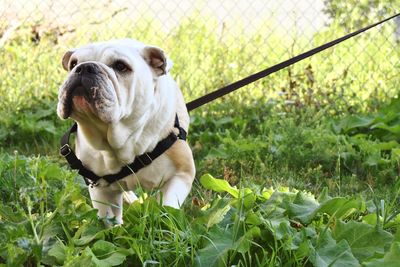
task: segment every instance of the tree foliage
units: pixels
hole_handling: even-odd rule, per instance
[[[360,28],[371,22],[371,20],[376,19],[381,19],[393,15],[400,10],[400,1],[396,0],[360,0],[350,0],[346,1],[338,0],[324,0],[325,6],[324,12],[331,18],[333,23],[337,23],[341,26],[348,30],[356,28]]]

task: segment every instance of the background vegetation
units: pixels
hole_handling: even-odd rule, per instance
[[[197,178],[192,192],[181,211],[159,206],[154,197],[155,192],[144,192],[139,188],[140,201],[124,209],[124,225],[107,230],[97,218],[82,180],[76,173],[69,170],[58,154],[58,139],[71,122],[61,122],[56,115],[57,88],[66,76],[59,63],[65,49],[83,41],[79,38],[89,29],[81,27],[69,39],[60,39],[59,32],[50,29],[39,36],[32,31],[32,25],[22,25],[16,36],[4,43],[0,57],[1,76],[0,81],[0,199],[0,264],[7,266],[33,265],[102,266],[354,266],[395,266],[400,260],[399,206],[400,110],[398,96],[400,49],[386,55],[396,43],[373,31],[269,77],[192,113],[192,121],[189,138],[197,164]],[[250,37],[251,47],[240,39],[221,38],[212,32],[216,24],[197,21],[193,18],[182,23],[166,37],[146,24],[125,25],[114,32],[112,37],[124,37],[135,29],[146,27],[146,34],[134,38],[162,46],[174,61],[173,75],[180,84],[188,100],[251,72],[254,66],[261,69],[282,60],[284,52],[279,46],[266,45],[262,29]],[[334,32],[338,36],[345,32],[342,26],[334,21],[326,31],[314,35],[316,44]],[[292,46],[292,54],[299,54],[308,40],[299,37]],[[263,51],[269,58],[255,57],[249,63],[247,55]],[[185,34],[192,27],[199,29],[195,39]],[[110,39],[106,32],[87,41]],[[269,36],[269,44],[286,42],[280,38]],[[349,53],[354,54],[363,65],[354,65]],[[392,30],[384,27],[379,29],[380,33]],[[381,64],[372,64],[371,55]]]

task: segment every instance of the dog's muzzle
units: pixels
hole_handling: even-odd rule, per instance
[[[72,96],[84,96],[89,103],[93,103],[96,99],[96,92],[100,86],[100,82],[101,78],[99,76],[101,72],[100,67],[93,63],[84,63],[77,66],[74,71],[74,77],[71,77],[71,79],[75,79],[75,88],[72,88]]]
[[[90,105],[95,106],[95,103],[102,101],[102,99],[106,94],[99,92],[105,90],[106,81],[104,76],[105,76],[100,67],[96,64],[91,62],[87,62],[79,65],[74,68],[62,87],[62,91],[60,99],[61,112],[63,119],[67,118],[71,115],[73,107],[73,102],[72,100],[74,96],[83,96]]]

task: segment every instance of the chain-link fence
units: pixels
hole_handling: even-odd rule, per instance
[[[291,0],[222,0],[218,1],[170,0],[149,0],[119,1],[103,0],[96,1],[68,0],[2,0],[0,4],[0,50],[22,33],[29,42],[40,43],[43,38],[51,39],[54,46],[60,50],[94,41],[115,38],[133,38],[159,46],[165,49],[175,63],[174,75],[189,98],[197,96],[286,59],[299,53],[345,34],[349,31],[389,16],[399,11],[400,4],[392,0],[383,1]],[[316,91],[316,87],[329,87],[333,92],[323,92],[325,98],[329,93],[357,95],[359,89],[367,87],[372,88],[361,97],[366,100],[375,94],[383,94],[389,98],[398,94],[396,86],[399,82],[399,61],[400,19],[390,22],[364,35],[319,56],[297,67],[293,67],[271,82],[261,81],[259,85],[279,94],[286,94],[288,99],[303,94],[302,100]],[[194,68],[190,75],[183,76],[179,74],[190,68]],[[306,88],[294,88],[301,83],[307,84]],[[289,91],[292,89],[300,91],[295,93]]]

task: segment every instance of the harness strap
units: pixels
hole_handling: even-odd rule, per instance
[[[157,158],[167,150],[179,139],[186,140],[186,132],[179,124],[178,116],[176,114],[174,125],[179,131],[178,135],[172,132],[165,138],[159,142],[157,144],[153,151],[145,153],[135,158],[133,162],[125,166],[117,173],[103,176],[99,176],[84,166],[81,160],[76,155],[69,145],[69,141],[71,133],[75,133],[77,130],[77,122],[65,133],[61,139],[61,144],[60,153],[67,161],[72,169],[78,170],[78,173],[84,178],[86,185],[95,186],[100,179],[103,179],[110,183],[117,181],[133,173],[137,172],[141,169],[149,165]]]

